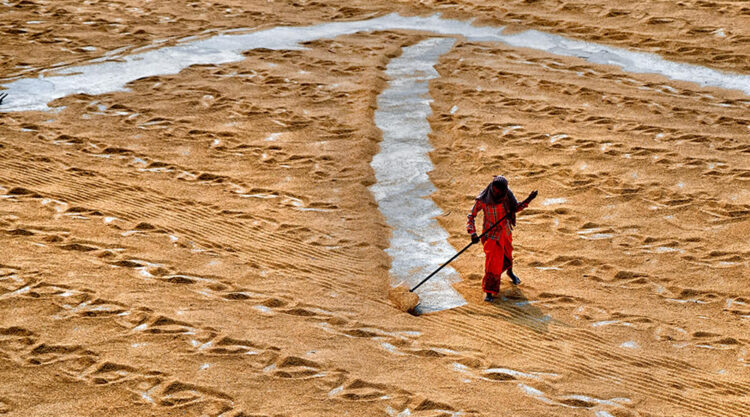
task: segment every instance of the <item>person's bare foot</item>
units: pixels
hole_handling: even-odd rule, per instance
[[[513,273],[512,269],[509,269],[508,271],[508,275],[511,279],[512,283],[515,285],[519,285],[521,282],[520,278]]]

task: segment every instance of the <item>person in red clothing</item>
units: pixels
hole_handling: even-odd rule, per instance
[[[513,273],[512,266],[512,230],[516,222],[516,212],[523,210],[537,196],[537,191],[533,191],[523,203],[518,203],[513,193],[509,188],[507,179],[502,176],[495,176],[492,181],[475,199],[475,203],[468,217],[467,230],[471,237],[473,243],[477,243],[481,239],[476,235],[475,218],[480,211],[484,211],[483,233],[499,220],[509,213],[508,217],[481,238],[486,256],[485,263],[485,274],[482,281],[482,289],[486,294],[485,301],[491,302],[498,293],[502,273],[506,271],[515,286],[521,283],[520,279]]]

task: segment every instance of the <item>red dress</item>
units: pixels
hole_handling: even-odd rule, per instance
[[[512,266],[513,259],[512,254],[512,232],[507,219],[482,238],[485,255],[485,274],[482,281],[482,288],[484,292],[497,295],[499,291],[501,274]],[[476,233],[475,224],[475,218],[480,210],[484,212],[483,233],[506,214],[502,204],[486,204],[477,199],[468,217],[467,230],[470,235]],[[528,204],[519,204],[517,212],[526,208]]]

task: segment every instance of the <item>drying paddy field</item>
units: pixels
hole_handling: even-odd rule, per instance
[[[593,416],[749,416],[750,407],[750,4],[740,1],[612,1],[600,0],[478,1],[97,1],[5,0],[0,5],[0,94],[7,94],[0,104],[0,416]],[[519,200],[535,189],[540,196],[519,215],[514,235],[514,269],[524,282],[516,288],[504,277],[499,298],[487,304],[480,289],[485,254],[473,246],[420,290],[420,315],[402,313],[387,300],[388,289],[399,282],[416,283],[467,244],[466,215],[493,175],[505,175]]]

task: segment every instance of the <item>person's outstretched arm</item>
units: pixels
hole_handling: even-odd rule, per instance
[[[534,199],[535,199],[538,194],[538,190],[533,190],[526,199],[517,206],[517,210],[515,211],[519,212],[528,207],[529,203]]]

